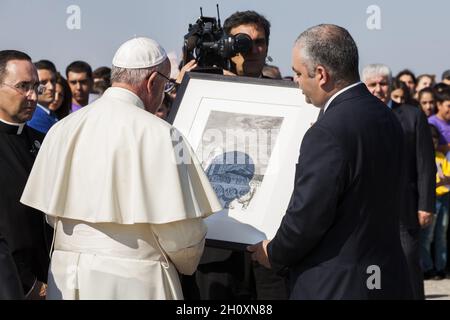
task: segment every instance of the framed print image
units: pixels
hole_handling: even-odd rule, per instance
[[[293,189],[295,169],[303,136],[318,116],[319,109],[306,103],[303,95],[295,83],[289,81],[227,76],[192,72],[186,74],[180,87],[170,115],[169,120],[188,140],[208,177],[224,209],[204,220],[208,227],[207,242],[221,246],[242,248],[242,246],[273,238],[287,209]]]

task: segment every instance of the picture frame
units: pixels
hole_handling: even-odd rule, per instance
[[[274,237],[288,206],[293,189],[295,169],[303,136],[318,117],[319,109],[305,102],[305,97],[294,82],[286,80],[275,80],[191,72],[185,74],[167,120],[185,136],[195,152],[213,187],[224,209],[205,219],[208,229],[206,245],[243,251],[247,245]]]

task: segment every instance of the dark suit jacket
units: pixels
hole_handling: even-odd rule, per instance
[[[414,106],[405,104],[401,105],[392,102],[392,110],[400,122],[404,133],[404,157],[403,167],[408,185],[405,190],[403,206],[400,212],[400,220],[401,224],[408,228],[419,228],[418,216],[417,211],[421,210],[429,212],[435,212],[436,167],[434,157],[434,149],[428,122],[423,112]]]
[[[411,289],[408,282],[408,272],[399,237],[399,190],[405,187],[401,174],[403,142],[403,137],[401,125],[389,108],[378,99],[370,94],[365,85],[359,84],[336,97],[323,115],[305,134],[301,147],[296,172],[294,189],[289,206],[275,237],[268,246],[269,261],[277,272],[289,271],[292,299],[388,299],[411,298]],[[370,276],[377,275],[370,268],[375,265],[380,269],[381,289],[369,289],[367,283],[376,284]]]
[[[16,134],[17,128],[0,122],[0,232],[7,241],[8,247],[16,265],[25,295],[31,289],[36,279],[46,284],[49,261],[49,250],[52,238],[52,230],[46,223],[43,213],[20,203],[20,198],[34,162],[37,151],[36,142],[42,142],[44,135],[37,131],[25,125],[21,134]]]
[[[16,266],[7,246],[5,239],[0,235],[0,300],[11,299],[23,299],[24,297],[21,284]]]

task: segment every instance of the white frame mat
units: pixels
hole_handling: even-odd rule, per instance
[[[317,118],[319,109],[305,102],[305,98],[296,84],[290,81],[261,79],[217,75],[191,72],[186,74],[180,87],[169,120],[189,141],[209,178],[225,209],[205,219],[208,227],[207,239],[233,244],[251,244],[274,237],[288,206],[293,189],[295,169],[303,136]]]

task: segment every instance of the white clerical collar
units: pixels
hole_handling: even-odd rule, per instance
[[[37,104],[37,107],[41,108],[41,109],[49,115],[50,115],[50,110],[47,108],[39,104]]]
[[[118,87],[110,87],[104,92],[103,96],[111,97],[116,98],[123,101],[128,102],[140,108],[145,110],[145,107],[143,102],[136,94],[129,90],[124,88]]]
[[[0,121],[6,124],[11,126],[15,126],[17,127],[17,131],[16,134],[19,135],[21,134],[26,123],[25,122],[23,123],[12,123],[4,120],[0,118]]]
[[[337,96],[350,89],[362,83],[361,81],[356,83],[355,83],[348,86],[335,93],[326,103],[324,107],[324,113],[328,107],[331,103]]]

